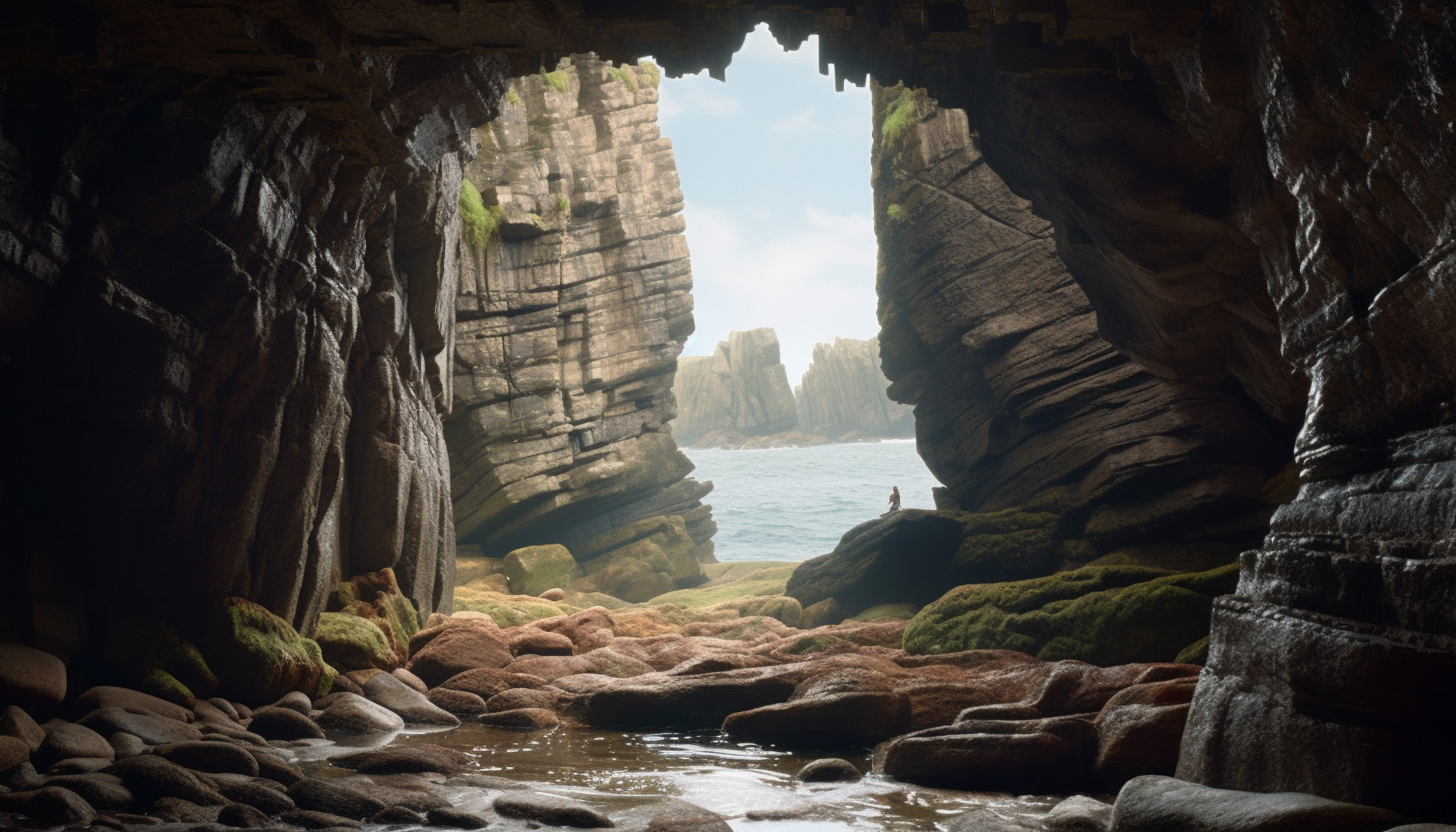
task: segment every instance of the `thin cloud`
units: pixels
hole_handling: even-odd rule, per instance
[[[806,109],[794,115],[776,121],[770,125],[770,131],[776,133],[800,133],[810,131],[816,126],[815,119],[815,108],[811,106]]]

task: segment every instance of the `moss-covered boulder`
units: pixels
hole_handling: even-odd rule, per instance
[[[201,646],[208,664],[217,675],[221,694],[251,705],[269,703],[296,689],[312,697],[328,693],[337,672],[324,661],[320,647],[316,642],[301,635],[287,622],[260,605],[241,598],[233,597],[226,599],[212,611]]]
[[[371,669],[392,670],[401,665],[393,645],[382,629],[373,621],[348,612],[327,612],[320,615],[314,636],[328,665],[341,672]]]
[[[564,602],[552,602],[533,596],[508,594],[496,591],[487,579],[479,579],[469,584],[455,587],[454,605],[456,612],[467,611],[482,613],[491,617],[499,627],[506,628],[538,620],[578,612],[582,607]]]
[[[992,512],[956,515],[963,523],[959,542],[950,563],[946,576],[951,585],[1016,580],[1048,574],[1056,570],[1065,554],[1062,540],[1057,531],[1062,517],[1055,512],[1016,508]]]
[[[1140,662],[1173,661],[1185,648],[1208,635],[1212,598],[1233,591],[1237,578],[1236,563],[1204,572],[1177,574],[1147,567],[1127,566],[1088,567],[1031,580],[957,587],[924,608],[910,622],[904,634],[904,648],[911,653],[944,653],[975,649],[1009,649],[1033,654],[1044,660],[1076,659],[1104,666]]]
[[[513,594],[535,596],[552,588],[563,588],[582,574],[571,552],[561,545],[549,544],[522,548],[509,552],[503,561],[503,573]]]
[[[174,703],[190,707],[195,697],[208,697],[217,692],[218,680],[196,646],[182,638],[178,630],[170,624],[153,619],[134,617],[115,622],[108,628],[103,647],[104,660],[117,679],[131,687]]]
[[[343,612],[369,621],[382,632],[394,655],[394,666],[401,666],[408,657],[409,638],[420,629],[418,614],[411,600],[402,593],[392,568],[383,569],[355,576],[340,584],[330,606],[333,611]]]
[[[597,591],[635,603],[678,589],[704,583],[707,579],[695,554],[697,546],[687,531],[682,516],[673,515],[647,518],[605,532],[590,539],[581,545],[583,578],[573,585],[584,591]]]

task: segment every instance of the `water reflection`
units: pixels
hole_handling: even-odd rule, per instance
[[[1059,799],[1054,797],[1021,797],[927,789],[872,775],[855,784],[819,784],[795,782],[792,775],[819,755],[781,750],[727,740],[714,731],[679,733],[629,733],[580,728],[524,733],[468,724],[448,731],[402,734],[395,740],[402,744],[422,742],[447,746],[464,752],[474,760],[475,782],[468,777],[452,781],[452,801],[459,807],[485,809],[502,779],[525,785],[533,790],[583,800],[610,814],[637,806],[661,796],[673,796],[723,814],[738,832],[824,832],[847,829],[894,832],[940,828],[938,821],[980,806],[1008,818],[1043,814]],[[871,768],[869,754],[847,757],[864,772]],[[324,748],[314,748],[299,756],[317,760],[328,755]]]

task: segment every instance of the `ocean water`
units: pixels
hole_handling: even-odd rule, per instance
[[[684,449],[697,468],[692,476],[713,482],[715,487],[706,499],[720,528],[714,538],[716,555],[720,561],[765,560],[799,561],[832,551],[842,535],[857,524],[876,517],[887,509],[891,486],[899,486],[903,508],[934,508],[931,488],[939,485],[918,455],[913,439],[872,443],[839,444],[814,447],[755,450]]]

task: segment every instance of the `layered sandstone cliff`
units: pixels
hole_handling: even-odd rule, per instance
[[[679,401],[679,417],[672,430],[679,441],[689,445],[717,430],[749,437],[764,436],[793,428],[798,422],[794,399],[780,355],[777,336],[772,328],[758,328],[730,334],[728,340],[719,342],[712,356],[693,356],[680,359],[674,386]]]
[[[1272,475],[1289,461],[1280,427],[1238,390],[1183,383],[1159,377],[1112,347],[1099,333],[1093,305],[1057,255],[1053,228],[989,168],[961,110],[940,109],[920,91],[876,88],[874,180],[880,259],[877,283],[882,349],[892,398],[914,405],[921,454],[962,511],[994,511],[1037,503],[1062,515],[1058,534],[1065,540],[1086,540],[1088,557],[1130,547],[1166,546],[1182,541],[1215,544],[1209,556],[1228,562],[1263,537],[1269,512],[1259,499]]]
[[[466,207],[468,233],[461,238],[461,266],[455,304],[454,412],[447,422],[457,536],[495,558],[523,546],[560,542],[580,557],[610,554],[589,539],[649,518],[679,518],[703,559],[710,559],[714,524],[701,499],[712,486],[686,477],[692,468],[665,425],[675,416],[672,384],[676,358],[692,328],[691,273],[672,145],[657,129],[657,69],[650,65],[618,67],[585,54],[564,60],[556,70],[514,79],[499,118],[478,130],[479,151],[464,173],[482,201]]]
[[[864,340],[836,338],[833,344],[816,344],[812,361],[795,391],[799,431],[833,440],[842,440],[850,436],[868,438],[906,437],[914,434],[914,417],[910,407],[890,400],[886,393],[889,383],[880,368],[880,347],[877,339]]]

